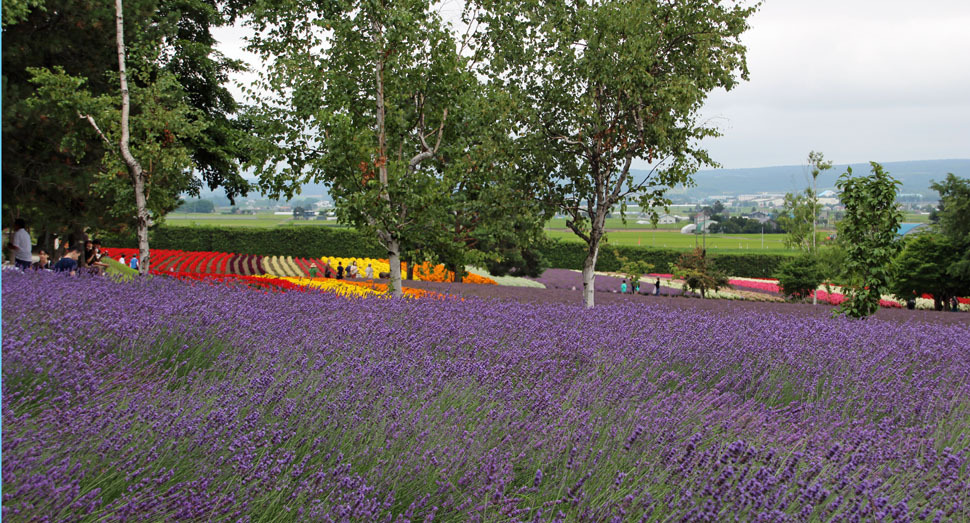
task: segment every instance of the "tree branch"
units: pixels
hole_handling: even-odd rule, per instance
[[[104,141],[108,146],[113,148],[114,146],[101,130],[94,119],[91,115],[82,115],[79,110],[77,113],[80,118],[88,121],[97,133]]]

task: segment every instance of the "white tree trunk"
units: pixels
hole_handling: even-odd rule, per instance
[[[389,290],[393,298],[401,298],[403,295],[401,270],[400,245],[398,240],[393,239],[387,242],[387,246],[390,268],[390,273]]]
[[[125,58],[125,48],[123,27],[124,21],[122,0],[116,0],[116,36],[119,67],[119,76],[122,102],[121,119],[121,136],[119,146],[121,154],[128,168],[134,187],[137,211],[137,232],[139,248],[139,273],[143,275],[148,273],[149,263],[148,225],[149,219],[147,204],[144,173],[140,164],[132,154],[129,148],[130,134],[129,122],[130,108],[130,98],[127,81]]]
[[[583,267],[583,294],[584,304],[586,308],[594,308],[594,292],[595,266],[598,255],[599,239],[597,238],[594,245],[590,245]]]
[[[143,176],[139,175],[135,177],[135,196],[137,208],[137,233],[139,253],[139,261],[138,270],[140,275],[146,275],[149,273],[150,261],[148,231],[149,215],[147,209],[147,205],[145,193],[144,181]]]

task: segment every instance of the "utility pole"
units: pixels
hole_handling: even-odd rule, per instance
[[[707,215],[705,214],[704,213],[702,223],[703,245],[703,252],[706,257],[706,221]]]

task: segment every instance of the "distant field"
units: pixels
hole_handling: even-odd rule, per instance
[[[929,214],[913,213],[904,213],[903,222],[908,223],[929,223]]]
[[[654,229],[654,228],[673,230],[678,230],[690,222],[684,222],[672,224],[659,224],[655,227],[651,223],[643,224],[637,224],[637,218],[628,218],[625,224],[620,218],[608,218],[606,221],[606,229]],[[555,218],[546,223],[546,229],[566,229],[566,220],[563,218]]]
[[[793,252],[784,245],[785,234],[765,234],[762,248],[762,238],[760,234],[739,234],[735,235],[715,234],[708,234],[706,238],[706,245],[708,249],[717,252],[750,252],[773,253],[786,253]],[[609,231],[607,238],[610,245],[637,245],[679,249],[692,249],[695,245],[702,246],[705,241],[703,237],[690,234],[682,234],[678,231],[635,231]],[[551,230],[546,230],[546,234],[551,238],[558,238],[568,241],[579,241],[571,231]]]
[[[276,215],[272,213],[263,213],[252,215],[226,215],[214,213],[172,213],[166,216],[166,224],[173,226],[234,226],[270,228],[280,226],[337,226],[336,220],[293,220],[292,216]]]
[[[610,245],[637,245],[679,249],[690,249],[703,244],[703,237],[680,233],[679,229],[687,223],[663,225],[654,230],[650,225],[636,224],[636,220],[628,220],[625,226],[619,218],[607,219],[606,228],[614,231],[606,234]],[[338,226],[335,221],[300,220],[295,222],[292,217],[265,213],[253,215],[232,215],[193,213],[174,213],[166,216],[166,224],[173,226],[214,226],[267,228],[301,226]],[[737,235],[707,234],[707,249],[717,252],[748,252],[781,253],[792,252],[784,246],[784,234],[765,235],[763,247],[761,234],[741,234]],[[559,238],[566,241],[579,241],[573,233],[565,228],[565,219],[553,219],[547,225],[546,233],[551,238]]]

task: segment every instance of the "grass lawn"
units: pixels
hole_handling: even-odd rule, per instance
[[[640,231],[630,230],[628,231],[616,231],[607,233],[607,238],[610,245],[637,245],[679,249],[692,249],[696,245],[701,246],[704,242],[703,236],[697,236],[690,234],[682,234],[678,231],[652,230],[646,230]],[[762,238],[760,234],[708,234],[706,240],[707,248],[714,252],[743,252],[780,253],[793,252],[784,245],[785,234],[764,234],[764,245],[762,249]],[[579,241],[575,234],[570,231],[552,230],[546,230],[546,234],[551,238],[557,238],[569,241]]]

